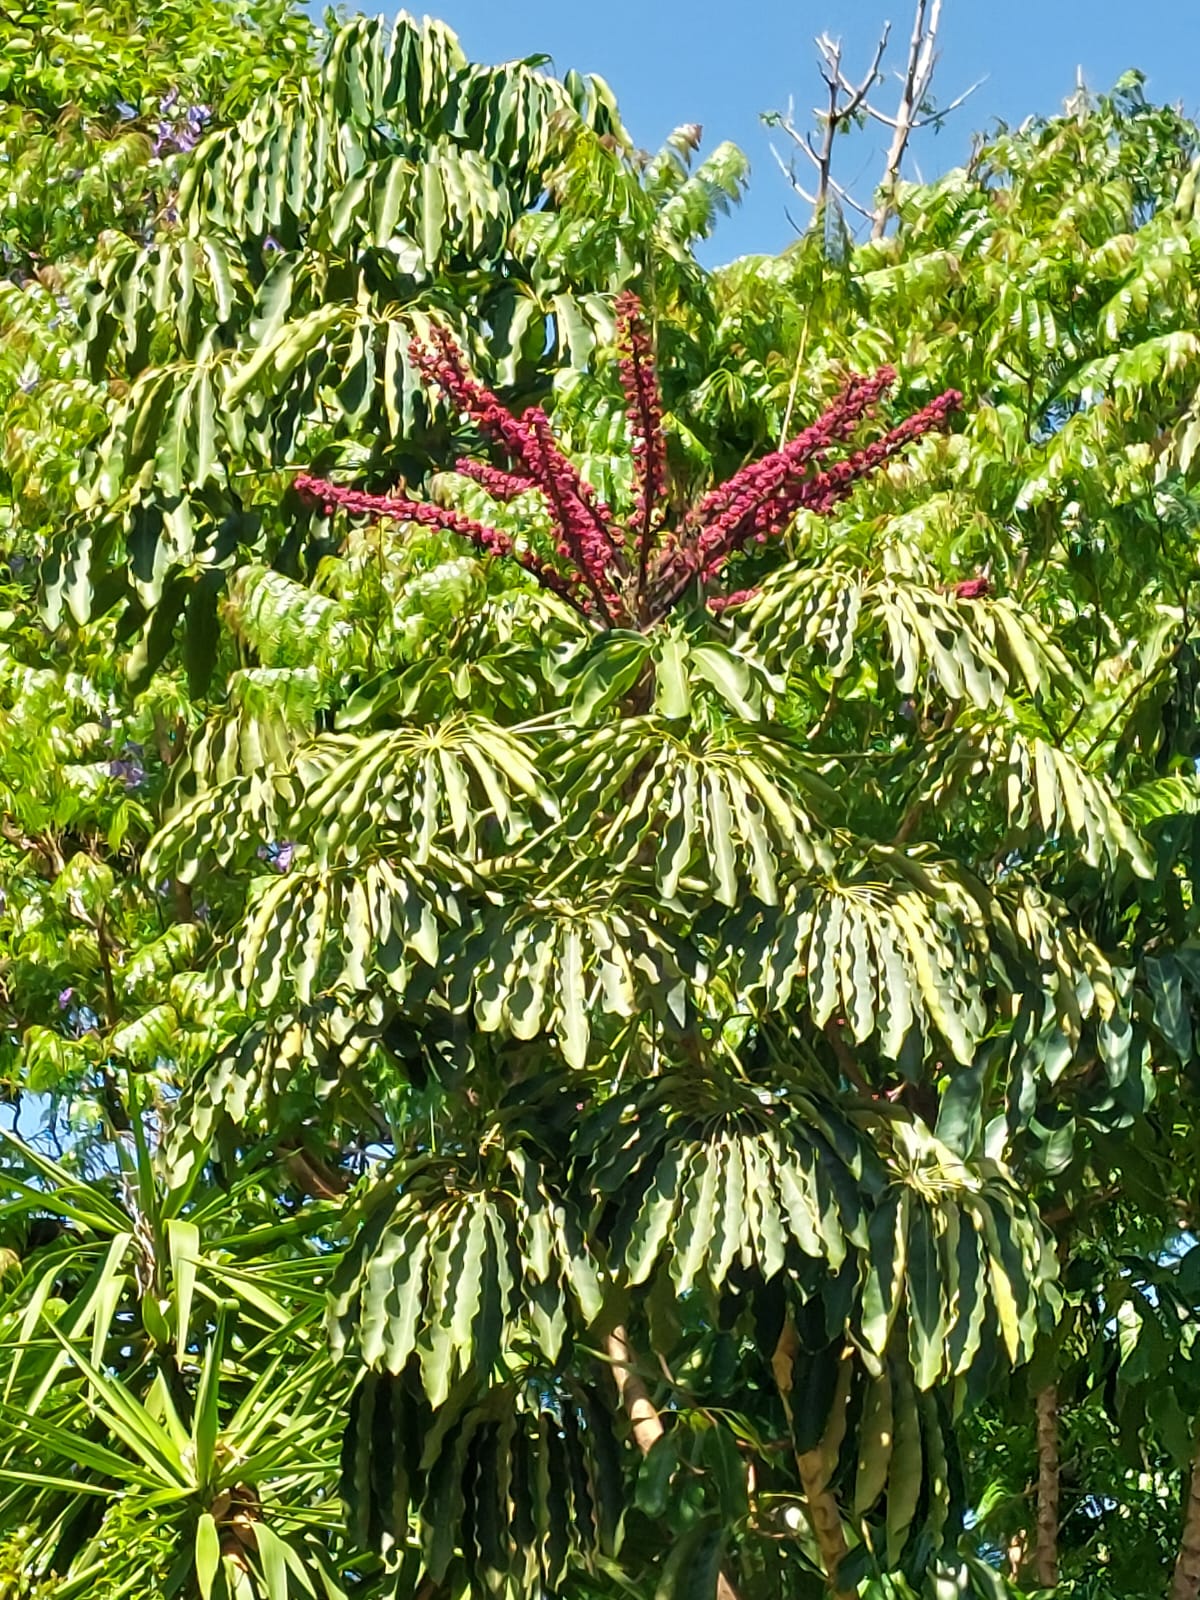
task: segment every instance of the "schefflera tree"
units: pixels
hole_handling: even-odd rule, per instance
[[[1146,859],[1101,786],[1055,743],[1050,708],[1071,676],[1051,637],[984,578],[946,585],[903,539],[903,504],[928,498],[961,397],[950,391],[888,427],[894,371],[847,379],[826,411],[776,451],[693,500],[672,466],[649,326],[628,294],[618,300],[618,350],[593,377],[610,398],[574,428],[590,460],[622,414],[629,448],[595,488],[539,406],[513,416],[436,324],[409,352],[463,449],[422,495],[300,475],[296,488],[345,524],[343,547],[312,590],[255,566],[238,572],[226,609],[247,661],[242,687],[174,771],[175,808],[144,866],[247,906],[216,975],[232,1034],[227,1050],[183,1089],[167,1154],[178,1171],[263,1137],[323,1141],[333,1163],[373,1141],[377,1159],[355,1192],[330,1310],[334,1345],[362,1368],[344,1448],[343,1487],[355,1528],[422,1594],[849,1595],[872,1573],[962,1574],[955,1417],[1030,1351],[1058,1311],[1055,1262],[1035,1210],[1002,1159],[1021,1104],[980,1139],[968,1086],[1051,1011],[1069,1041],[1104,1058],[1123,1034],[1122,983],[1068,912],[978,848],[994,823],[923,835],[931,792],[913,721],[968,715],[982,742],[1025,727],[1040,800],[1135,873]],[[836,664],[852,642],[897,710],[888,746],[847,746]],[[894,511],[869,584],[835,538],[866,489]],[[1012,778],[999,760],[953,776],[967,819],[1000,816]],[[873,760],[894,771],[891,787],[862,777]]]

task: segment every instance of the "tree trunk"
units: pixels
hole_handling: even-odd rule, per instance
[[[837,1574],[842,1561],[848,1553],[836,1499],[828,1490],[827,1465],[824,1453],[818,1450],[794,1453],[809,1514],[832,1600],[854,1600],[853,1594],[837,1586]],[[790,1315],[782,1331],[772,1361],[772,1369],[790,1427],[792,1423],[791,1399],[795,1357],[798,1350],[798,1337]]]
[[[634,1440],[642,1454],[646,1455],[665,1432],[661,1418],[650,1397],[646,1384],[635,1369],[635,1358],[624,1326],[617,1325],[606,1339],[606,1348],[621,1405],[630,1419]],[[722,1571],[717,1579],[716,1600],[740,1600],[737,1589]]]
[[[1053,1384],[1039,1391],[1036,1402],[1038,1469],[1037,1508],[1037,1532],[1034,1559],[1035,1578],[1040,1587],[1051,1589],[1058,1584],[1058,1546],[1060,1479],[1057,1390]]]
[[[606,1340],[606,1348],[621,1404],[630,1420],[635,1442],[644,1456],[665,1432],[662,1421],[650,1398],[647,1386],[635,1369],[635,1360],[624,1326],[616,1326]]]
[[[1198,1451],[1193,1467],[1184,1512],[1182,1536],[1170,1594],[1170,1600],[1196,1600],[1200,1593],[1200,1451]]]

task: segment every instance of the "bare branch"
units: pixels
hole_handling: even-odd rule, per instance
[[[890,23],[883,29],[866,75],[856,84],[842,70],[842,43],[825,33],[816,39],[820,75],[827,89],[827,102],[824,108],[814,108],[813,116],[821,131],[818,141],[812,133],[802,133],[795,125],[792,101],[786,117],[777,116],[771,119],[812,164],[816,172],[815,190],[811,193],[799,182],[793,162],[785,162],[773,145],[772,153],[793,190],[812,206],[814,223],[832,192],[859,213],[867,214],[843,187],[834,183],[831,172],[835,140],[839,131],[860,114],[870,92],[880,77],[880,67],[890,36]]]
[[[867,74],[857,88],[840,72],[840,65],[834,66],[840,90],[848,96],[847,102],[840,112],[840,117],[843,122],[851,119],[864,104],[867,95],[881,77],[880,68],[890,37],[891,23],[886,22],[882,31],[873,60]],[[817,41],[819,50],[827,39],[824,35],[822,40]],[[840,63],[840,44],[837,62]]]
[[[946,105],[927,117],[913,123],[914,130],[940,125],[943,120],[960,107],[989,79],[986,74],[965,91]]]
[[[793,165],[789,165],[783,158],[773,144],[769,147],[781,171],[791,187],[806,203],[815,206],[817,202],[816,197],[803,188],[797,179]]]
[[[862,205],[831,176],[828,181],[830,188],[842,202],[860,215],[864,220],[873,221],[874,214],[869,208]]]
[[[865,76],[857,83],[844,71],[842,42],[824,33],[815,40],[820,76],[827,89],[827,104],[812,111],[817,133],[803,133],[795,124],[791,101],[787,117],[771,117],[816,170],[815,188],[811,194],[797,179],[794,163],[785,163],[778,151],[772,150],[792,189],[813,207],[813,223],[831,195],[872,223],[872,239],[881,239],[893,214],[902,166],[913,132],[940,125],[976,92],[986,79],[980,79],[942,108],[930,109],[929,93],[939,58],[937,48],[944,0],[914,0],[913,26],[903,73],[899,75],[901,88],[899,104],[893,115],[875,104],[869,97],[883,76],[881,69],[890,38],[890,23],[884,26]],[[832,168],[836,134],[865,116],[888,128],[891,135],[876,207],[870,212],[833,178]]]
[[[942,122],[953,112],[961,107],[989,78],[986,74],[965,91],[945,106],[922,118],[916,118],[909,124],[910,132],[938,125]],[[894,130],[901,126],[897,119],[873,106],[868,104],[865,108],[869,115],[884,126]]]
[[[837,81],[838,89],[848,97],[837,118],[848,123],[881,78],[880,66],[891,35],[891,22],[885,22],[875,49],[875,57],[860,84],[855,86],[842,70],[842,42],[838,41],[833,51],[829,49],[833,42],[827,34],[822,34],[816,45]],[[823,71],[820,76],[830,83]]]
[[[822,157],[813,146],[811,134],[806,134],[799,143],[799,147],[810,159],[820,172],[822,169]]]
[[[893,209],[894,197],[904,156],[917,112],[925,97],[936,61],[935,50],[942,0],[932,0],[932,13],[929,0],[916,0],[913,28],[899,106],[892,124],[893,135],[886,160],[880,198],[875,214],[872,237],[877,240],[882,238]]]

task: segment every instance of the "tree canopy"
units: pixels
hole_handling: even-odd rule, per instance
[[[347,20],[318,30],[282,4],[184,0],[155,17],[37,4],[0,24],[5,280],[0,287],[0,809],[0,1340],[0,1596],[3,1600],[704,1597],[1166,1596],[1200,1593],[1200,1246],[1195,1245],[1200,746],[1194,630],[1200,373],[1199,132],[1145,98],[1139,77],[981,145],[967,169],[887,191],[896,226],[858,244],[831,199],[789,251],[707,272],[693,253],[746,183],[745,158],[682,127],[652,157],[633,147],[608,85],[534,60],[479,66],[440,22]]]

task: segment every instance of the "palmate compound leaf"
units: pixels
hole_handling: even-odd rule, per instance
[[[992,1162],[966,1168],[918,1124],[896,1119],[885,1136],[894,1145],[893,1177],[874,1201],[855,1308],[842,1331],[828,1329],[829,1347],[802,1344],[793,1378],[796,1392],[814,1390],[792,1419],[797,1450],[814,1452],[820,1481],[830,1489],[846,1518],[880,1563],[917,1581],[937,1551],[953,1546],[961,1530],[965,1500],[954,1427],[964,1405],[999,1365],[1016,1365],[1029,1360],[1038,1331],[1051,1327],[1060,1307],[1055,1253],[1033,1205],[1006,1170]]]
[[[269,1021],[253,1021],[240,1032],[214,1026],[208,1030],[209,1049],[202,1064],[188,1076],[170,1117],[162,1152],[164,1166],[174,1182],[181,1183],[225,1131],[284,1140],[299,1132],[306,1121],[372,1053],[380,1050],[387,1014],[383,1001],[373,998],[346,1008],[331,1000],[299,1012],[283,1014]]]
[[[759,1098],[745,1089],[722,1100],[718,1094],[701,1095],[684,1078],[671,1078],[607,1104],[581,1138],[589,1159],[581,1173],[601,1204],[611,1208],[612,1268],[633,1288],[667,1273],[678,1296],[700,1287],[708,1295],[718,1294],[736,1265],[768,1281],[789,1266],[794,1270],[820,1260],[833,1272],[866,1241],[867,1203],[864,1174],[871,1161],[869,1146],[836,1109],[793,1089],[784,1096]]]
[[[303,751],[297,763],[302,795],[295,824],[296,836],[310,838],[318,860],[351,859],[368,840],[395,839],[418,865],[426,862],[439,842],[472,859],[491,843],[512,846],[530,831],[535,819],[543,826],[557,817],[557,804],[538,773],[533,748],[516,733],[479,716],[450,716],[428,727],[403,727],[365,736],[341,735],[320,739]]]
[[[953,1407],[944,1391],[923,1392],[916,1388],[904,1361],[889,1362],[873,1377],[856,1364],[846,1409],[859,1417],[859,1426],[846,1435],[836,1467],[845,1501],[860,1534],[866,1536],[879,1562],[892,1570],[906,1567],[918,1582],[931,1556],[955,1545],[962,1529],[966,1504]]]
[[[871,1219],[855,1339],[869,1371],[878,1374],[885,1359],[907,1353],[915,1387],[923,1391],[966,1375],[981,1358],[987,1366],[1001,1353],[1013,1367],[1029,1361],[1039,1328],[1053,1320],[1058,1306],[1057,1267],[1050,1241],[1028,1196],[1000,1163],[982,1158],[969,1167],[918,1124],[897,1120],[892,1127],[894,1177],[877,1202]]]
[[[866,572],[846,561],[784,567],[767,579],[757,596],[741,612],[746,648],[771,667],[793,673],[817,664],[836,677],[844,676],[867,647],[890,658],[897,693],[911,696],[931,676],[949,701],[967,701],[982,710],[995,707],[1020,686],[1036,697],[1076,682],[1068,661],[1038,621],[1007,596],[985,596],[966,601],[935,587],[932,572],[907,573],[886,558],[882,573]]]
[[[427,1156],[400,1163],[370,1189],[358,1208],[361,1227],[340,1265],[331,1290],[330,1327],[335,1350],[353,1346],[366,1366],[399,1375],[415,1357],[422,1389],[432,1407],[440,1407],[461,1378],[484,1384],[503,1360],[525,1352],[553,1364],[572,1335],[587,1328],[602,1309],[599,1271],[568,1201],[551,1190],[537,1158],[518,1148],[508,1148],[488,1169]]]
[[[156,938],[140,945],[126,956],[114,975],[123,996],[131,1000],[150,999],[159,992],[162,983],[174,974],[191,966],[205,938],[204,929],[196,922],[175,923]]]
[[[1090,865],[1115,873],[1126,867],[1143,878],[1153,877],[1153,868],[1146,848],[1115,803],[1110,785],[1067,753],[1041,740],[1014,737],[1009,744],[1005,774],[1009,818],[1014,828],[1024,832],[1036,826],[1048,839],[1058,838],[1065,830],[1076,836]]]
[[[777,907],[747,906],[733,942],[745,952],[738,981],[741,992],[775,1010],[800,995],[818,1028],[839,1021],[859,1044],[875,1038],[884,1057],[897,1059],[912,1028],[941,1036],[958,1060],[968,1065],[989,1021],[983,990],[991,980],[990,919],[973,886],[942,864],[877,847],[859,871],[840,878],[795,879],[787,885]]]
[[[277,876],[262,876],[254,880],[246,915],[224,976],[227,992],[244,1004],[267,1009],[290,988],[303,1005],[332,991],[370,993],[380,982],[398,994],[408,991],[415,975],[431,983],[445,930],[461,928],[467,918],[460,898],[464,879],[454,863],[437,857],[420,865],[403,857],[360,862],[352,869],[329,870],[316,866],[298,866]]]
[[[808,872],[828,865],[828,851],[820,838],[813,810],[834,811],[838,798],[805,762],[803,751],[756,728],[738,724],[684,734],[655,718],[627,718],[593,732],[565,754],[568,828],[574,835],[598,835],[605,857],[622,868],[652,856],[660,894],[670,900],[690,888],[701,887],[723,905],[735,906],[748,890],[766,905],[776,903],[781,866]]]
[[[253,857],[260,843],[282,838],[295,807],[297,789],[291,767],[300,741],[307,733],[277,714],[260,716],[235,710],[230,716],[210,721],[172,778],[166,819],[147,847],[141,868],[150,881],[172,876],[184,884],[193,883],[209,866],[226,867]]]
[[[600,1019],[623,1021],[651,1014],[668,1027],[681,1028],[690,1014],[698,968],[694,956],[673,932],[649,917],[633,893],[614,901],[612,884],[573,899],[562,897],[528,898],[523,885],[517,885],[520,896],[499,901],[457,951],[449,986],[451,1004],[456,1011],[470,1006],[477,1025],[486,1033],[503,1032],[522,1040],[550,1033],[567,1064],[578,1069],[586,1063]]]
[[[254,854],[260,844],[282,838],[309,845],[316,861],[352,860],[370,845],[386,842],[422,866],[445,844],[470,860],[490,847],[510,846],[557,816],[557,804],[537,772],[532,747],[518,735],[481,716],[451,716],[430,727],[403,727],[365,736],[346,734],[306,739],[321,698],[320,680],[311,668],[255,668],[233,676],[234,707],[225,718],[210,720],[172,781],[173,812],[148,849],[145,871],[173,870],[182,881],[191,882],[208,861],[224,866]],[[272,673],[281,673],[284,681],[261,682]]]
[[[314,734],[316,712],[326,703],[320,675],[314,666],[259,667],[232,672],[228,681],[228,705],[223,714],[211,715],[171,769],[166,812],[170,819],[194,796],[238,779],[255,778],[262,782],[273,773],[281,778],[290,771],[297,748]]]
[[[996,921],[997,936],[1006,940],[1005,956],[1012,990],[1023,993],[1039,1017],[1048,1001],[1064,1040],[1077,1047],[1089,1021],[1114,1049],[1123,1040],[1127,1047],[1131,1026],[1130,973],[1116,966],[1073,920],[1066,908],[1034,884],[1016,878],[998,886],[996,900],[1002,914]]]
[[[1144,878],[1153,874],[1148,847],[1118,804],[1115,786],[1101,774],[1088,769],[1076,756],[1035,735],[1015,732],[1009,725],[991,729],[968,717],[956,723],[956,740],[948,749],[930,750],[931,776],[917,804],[945,816],[961,797],[971,804],[982,789],[991,787],[1004,809],[1011,835],[997,853],[1005,856],[1010,845],[1027,853],[1045,841],[1058,848],[1073,837],[1089,865],[1113,875],[1128,873]],[[1162,780],[1163,786],[1156,798],[1167,810],[1187,798],[1183,780]],[[1140,811],[1136,792],[1125,805],[1131,814],[1153,822],[1155,798]],[[1141,792],[1154,794],[1155,785]]]
[[[426,1574],[435,1582],[444,1578],[457,1548],[474,1593],[513,1597],[557,1589],[572,1564],[615,1554],[626,1504],[615,1425],[603,1384],[532,1368],[484,1392],[462,1384],[436,1414],[429,1406],[413,1365],[402,1376],[366,1373],[354,1394],[342,1455],[341,1489],[359,1545],[388,1555],[411,1542],[415,1518]]]

